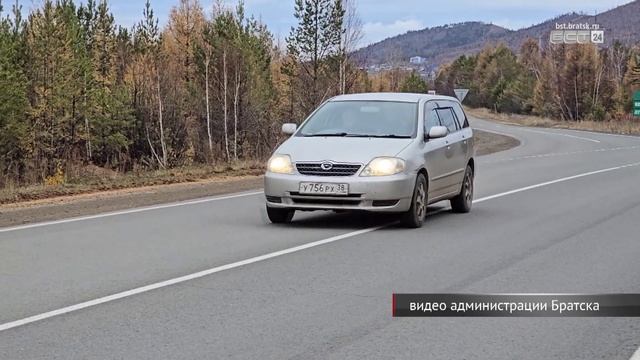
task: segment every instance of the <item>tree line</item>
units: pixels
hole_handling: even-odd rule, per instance
[[[633,92],[640,89],[640,47],[628,48],[617,42],[609,48],[600,48],[592,44],[554,45],[540,46],[538,41],[530,39],[523,43],[517,54],[504,45],[488,46],[475,56],[462,56],[441,68],[433,85],[439,93],[452,94],[454,88],[470,88],[465,104],[476,107],[486,107],[499,112],[533,114],[568,121],[590,120],[599,121],[622,119],[630,120]]]
[[[363,76],[349,56],[361,38],[361,25],[352,0],[295,0],[295,16],[298,22],[282,45],[276,40],[264,24],[246,13],[242,1],[231,7],[221,1],[216,2],[212,11],[206,12],[198,0],[180,0],[170,13],[166,25],[161,27],[149,0],[141,6],[141,20],[131,28],[118,26],[106,0],[88,0],[78,5],[72,0],[46,0],[23,19],[21,4],[16,0],[0,23],[0,186],[40,183],[49,177],[94,165],[122,172],[266,158],[280,139],[279,129],[282,122],[299,121],[323,101],[334,95],[355,91]]]
[[[198,0],[178,0],[162,28],[149,0],[141,6],[140,21],[130,29],[117,25],[106,0],[88,0],[79,5],[72,0],[45,0],[24,19],[19,0],[14,0],[6,16],[0,19],[0,187],[45,183],[48,178],[62,179],[92,166],[126,172],[265,159],[282,139],[279,130],[283,122],[299,122],[324,101],[338,94],[377,91],[425,92],[430,88],[451,96],[455,87],[471,88],[466,103],[505,112],[528,113],[570,120],[621,118],[631,110],[631,92],[640,87],[640,50],[616,44],[607,50],[588,45],[541,47],[533,39],[524,43],[518,54],[503,45],[487,47],[477,55],[463,56],[441,68],[435,80],[426,81],[419,74],[398,68],[376,74],[367,74],[353,58],[363,34],[354,0],[295,0],[294,15],[297,21],[284,42],[277,40],[260,20],[246,14],[242,0],[232,7],[219,0],[206,12]]]

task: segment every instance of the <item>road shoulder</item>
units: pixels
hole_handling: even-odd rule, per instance
[[[45,221],[49,221],[81,216],[92,215],[114,211],[194,199],[211,196],[228,194],[261,188],[263,181],[262,176],[245,176],[236,178],[207,180],[196,182],[151,186],[58,197],[10,204],[0,205],[0,227],[12,226]]]

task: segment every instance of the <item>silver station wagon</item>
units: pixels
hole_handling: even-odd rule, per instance
[[[467,213],[472,207],[475,164],[473,134],[465,114],[458,100],[448,96],[396,93],[368,93],[338,96],[324,103],[307,118],[298,129],[295,124],[283,124],[282,131],[292,136],[278,147],[268,163],[264,187],[268,217],[274,223],[286,223],[291,221],[296,210],[306,211],[319,210],[347,210],[401,213],[401,221],[406,227],[421,227],[429,204],[449,199],[454,212]]]

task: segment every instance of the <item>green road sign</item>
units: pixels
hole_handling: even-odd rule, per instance
[[[634,104],[633,112],[634,116],[640,117],[640,89],[638,92],[637,90],[634,94],[633,100]]]

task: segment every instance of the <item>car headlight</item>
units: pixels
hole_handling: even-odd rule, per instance
[[[365,168],[362,172],[360,176],[385,176],[397,174],[405,170],[405,162],[403,159],[392,157],[379,157],[373,159]]]
[[[267,168],[269,172],[281,174],[293,174],[294,172],[293,165],[289,155],[284,155],[276,154],[269,159]]]

